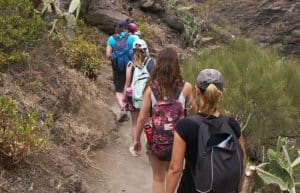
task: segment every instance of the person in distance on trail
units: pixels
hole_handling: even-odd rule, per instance
[[[139,39],[143,38],[141,37],[141,33],[142,32],[138,31],[137,26],[138,28],[137,24],[132,21],[132,23],[131,21],[128,25],[128,29],[129,33],[131,33],[134,37],[135,35],[135,39]],[[147,52],[145,52],[148,57],[150,57],[150,53],[148,47],[146,51]]]
[[[148,49],[147,45],[145,41],[141,39],[137,39],[133,45],[133,49],[134,53],[133,56],[133,60],[128,63],[126,73],[126,80],[124,88],[124,97],[123,101],[126,102],[126,110],[130,111],[131,115],[131,136],[133,140],[133,131],[136,126],[138,116],[141,106],[143,92],[145,88],[146,83],[150,76],[150,72],[151,72],[154,66],[154,62],[152,58],[148,57],[146,53]],[[132,148],[130,150],[132,153]]]
[[[214,69],[204,69],[199,74],[196,81],[196,94],[199,98],[200,110],[197,114],[178,121],[175,127],[173,151],[167,177],[167,193],[174,193],[178,185],[177,193],[196,193],[200,192],[215,193],[232,193],[243,192],[242,188],[244,179],[245,163],[245,148],[243,136],[242,136],[239,123],[233,117],[222,115],[219,111],[219,104],[223,98],[224,88],[223,76],[220,72]],[[181,176],[179,185],[177,184]],[[185,158],[185,166],[183,166]]]
[[[133,44],[135,40],[135,36],[129,34],[127,30],[128,28],[128,24],[126,20],[119,20],[116,25],[116,33],[108,38],[107,43],[106,52],[106,56],[107,60],[111,62],[112,67],[113,71],[113,80],[115,88],[115,93],[118,104],[121,110],[121,115],[118,122],[122,122],[128,120],[127,114],[125,110],[125,104],[123,101],[124,96],[123,92],[126,76],[126,67],[129,61],[132,60],[133,52],[132,47],[133,49]]]
[[[139,155],[141,154],[141,149],[142,147],[140,138],[145,124],[148,120],[148,118],[151,110],[152,132],[149,138],[146,133],[147,143],[146,150],[152,169],[153,176],[152,187],[152,193],[165,193],[166,173],[168,168],[172,150],[174,126],[176,121],[185,116],[185,110],[188,106],[191,112],[196,112],[197,108],[194,102],[192,92],[193,88],[191,84],[183,80],[183,79],[180,73],[179,59],[176,51],[172,48],[166,48],[159,52],[154,68],[151,73],[143,95],[143,99],[136,127],[134,129],[134,137],[133,142],[134,152]]]

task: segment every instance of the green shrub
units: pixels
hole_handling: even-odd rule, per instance
[[[47,145],[47,139],[43,133],[46,126],[48,126],[46,122],[38,122],[36,114],[31,113],[26,116],[19,115],[16,111],[16,105],[14,101],[8,98],[0,96],[0,160],[0,164],[5,166],[9,166],[14,165],[20,162],[24,157],[34,153],[40,152],[46,149]]]
[[[299,135],[299,131],[297,131],[297,118],[299,118],[299,88],[300,84],[299,80],[300,76],[299,70],[299,66],[294,66],[290,61],[282,61],[278,64],[279,59],[275,52],[258,47],[253,42],[242,39],[238,39],[227,46],[214,50],[205,50],[197,54],[191,59],[186,60],[183,69],[183,74],[186,79],[194,83],[197,75],[203,68],[214,68],[218,69],[223,73],[225,81],[225,96],[222,106],[222,111],[229,111],[238,119],[243,127],[247,126],[245,132],[248,148],[257,153],[262,145],[268,145],[274,143],[270,138],[275,138],[279,135],[288,136]],[[248,126],[246,123],[249,118]]]
[[[28,46],[34,43],[40,36],[43,32],[45,28],[45,24],[39,16],[35,14],[31,2],[28,0],[0,0],[0,63],[5,64],[16,63],[26,61],[28,55],[25,50]]]
[[[95,79],[97,76],[96,72],[101,66],[101,62],[99,59],[97,47],[96,45],[86,42],[83,38],[79,36],[74,39],[75,40],[70,42],[68,41],[63,41],[63,46],[58,50],[64,55],[67,64],[76,69],[83,71],[84,74],[91,79]]]
[[[138,20],[137,22],[136,20],[136,23],[138,27],[138,29],[141,33],[142,39],[144,39],[146,41],[147,45],[151,47],[152,45],[153,32],[150,28],[149,26]]]

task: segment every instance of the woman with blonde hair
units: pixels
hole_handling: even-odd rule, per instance
[[[140,139],[144,126],[148,119],[151,110],[152,130],[151,141],[148,141],[146,146],[147,154],[151,164],[153,176],[152,188],[154,193],[165,193],[166,189],[165,190],[166,175],[169,164],[169,160],[168,149],[164,149],[166,153],[164,157],[159,152],[158,145],[159,145],[158,141],[167,140],[168,137],[171,137],[171,144],[165,145],[171,148],[173,140],[173,126],[176,120],[181,117],[175,117],[176,112],[181,112],[180,108],[184,109],[188,106],[191,112],[196,112],[197,108],[193,99],[192,86],[189,82],[184,81],[180,73],[179,59],[176,51],[172,48],[166,48],[159,52],[154,68],[151,73],[150,79],[148,81],[144,92],[142,104],[136,127],[134,129],[133,147],[136,154],[140,155],[142,146]],[[167,105],[163,106],[172,110],[159,113],[159,105]],[[174,104],[174,109],[169,106],[167,107],[168,104]],[[156,133],[159,127],[161,129],[160,133]],[[163,131],[168,132],[168,135],[164,135]],[[167,118],[168,123],[164,122]],[[176,109],[178,111],[172,111]]]
[[[154,62],[152,58],[147,56],[147,52],[148,48],[146,42],[141,39],[137,39],[133,44],[133,50],[134,52],[132,61],[128,63],[126,71],[126,79],[124,87],[124,98],[123,100],[126,104],[126,110],[130,111],[131,117],[131,137],[133,137],[133,131],[136,126],[137,121],[137,117],[138,117],[142,99],[142,95],[147,81],[150,76],[150,73],[154,65]],[[131,147],[130,152],[135,155],[132,151]]]
[[[200,192],[213,193],[234,193],[241,192],[244,178],[245,154],[244,140],[238,123],[233,117],[222,115],[219,111],[219,105],[223,98],[224,92],[224,87],[223,76],[218,70],[212,69],[204,69],[198,75],[195,88],[199,99],[200,109],[199,113],[181,120],[177,122],[174,137],[173,152],[168,172],[167,180],[167,193],[175,193],[177,185],[178,186],[177,193],[196,193]],[[177,184],[181,176],[179,187]],[[183,165],[185,158],[185,167]]]

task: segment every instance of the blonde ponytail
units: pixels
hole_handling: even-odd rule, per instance
[[[206,89],[204,93],[202,93],[202,101],[200,105],[200,112],[204,113],[208,115],[210,115],[217,111],[218,107],[218,104],[222,101],[223,97],[223,93],[213,84],[209,84],[209,85]]]

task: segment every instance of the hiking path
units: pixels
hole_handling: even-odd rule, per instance
[[[134,157],[130,154],[128,149],[132,144],[130,133],[130,120],[119,124],[118,132],[119,136],[116,140],[111,142],[104,148],[95,152],[91,158],[95,168],[88,169],[94,176],[98,176],[94,180],[93,184],[91,184],[91,193],[150,193],[151,189],[152,175],[150,163],[145,153],[145,141],[143,136],[141,137],[143,141],[143,151],[141,157]],[[111,108],[118,116],[119,110],[117,104],[114,104]]]

